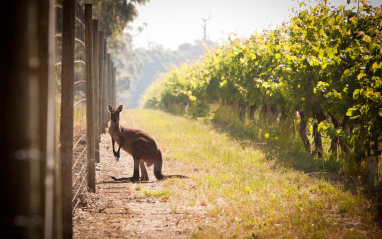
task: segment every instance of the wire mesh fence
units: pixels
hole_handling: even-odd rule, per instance
[[[5,127],[5,133],[2,139],[3,170],[1,174],[7,183],[4,192],[7,206],[1,218],[7,229],[4,235],[7,238],[18,238],[27,235],[38,238],[71,238],[73,233],[72,223],[73,213],[81,204],[84,190],[95,191],[95,152],[97,148],[99,130],[94,126],[103,124],[105,102],[113,104],[112,99],[107,93],[110,87],[115,87],[108,75],[104,74],[105,70],[110,68],[103,59],[107,53],[103,30],[99,30],[93,19],[91,4],[84,4],[84,0],[35,0],[20,4],[15,1],[9,1],[10,8],[5,8],[8,14],[2,22],[11,23],[13,27],[2,29],[7,58],[3,72],[7,80],[0,96],[8,112],[3,118],[2,123]],[[89,107],[88,102],[95,102],[94,106]],[[89,53],[94,51],[92,60]],[[93,66],[92,62],[100,63]],[[99,87],[93,89],[94,85]],[[98,52],[102,53],[99,57]]]
[[[100,131],[98,125],[107,126],[107,120],[104,109],[107,102],[113,104],[115,92],[115,73],[112,60],[104,61],[107,55],[110,60],[103,31],[98,29],[98,20],[92,20],[92,5],[84,4],[84,1],[74,0],[72,7],[72,14],[69,19],[67,6],[63,0],[56,0],[55,5],[56,28],[55,33],[55,104],[56,108],[55,117],[55,128],[56,166],[58,185],[62,189],[57,189],[57,201],[62,204],[62,218],[65,232],[65,227],[71,227],[71,216],[80,206],[84,206],[83,202],[88,190],[95,192],[95,171],[94,160],[99,161],[99,153],[97,158],[95,151],[99,150],[98,145]],[[66,36],[74,34],[74,43],[68,42]],[[68,48],[70,52],[74,52],[74,57],[65,56],[66,52]],[[72,118],[73,122],[63,127],[63,122],[68,122],[68,118]],[[70,32],[67,28],[68,23],[74,19]],[[74,74],[68,73],[67,68],[73,69]],[[71,134],[66,134],[70,128],[72,130]],[[66,98],[70,90],[70,97]],[[92,105],[88,102],[97,102]],[[73,65],[68,68],[68,64]],[[67,143],[70,138],[71,143]],[[71,152],[69,155],[64,153]]]
[[[86,135],[87,131],[86,122],[86,62],[85,35],[85,24],[83,2],[81,1],[76,1],[75,12],[75,31],[74,54],[74,68],[73,91],[73,149],[72,182],[72,198],[73,212],[79,203],[79,195],[86,190],[87,166],[87,148]],[[56,32],[55,36],[56,48],[56,59],[55,68],[56,90],[56,138],[58,153],[60,146],[59,141],[60,127],[61,91],[62,50],[62,32],[63,0],[57,0],[55,5],[56,11]]]

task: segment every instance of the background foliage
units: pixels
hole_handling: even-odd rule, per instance
[[[105,30],[106,37],[108,38],[110,37],[114,39],[126,28],[128,23],[133,21],[133,19],[139,15],[135,7],[136,3],[137,4],[143,5],[151,0],[128,0],[130,1],[122,0],[87,0],[84,2],[88,3],[93,4],[93,17],[100,20],[100,29]]]
[[[170,68],[186,62],[190,63],[193,62],[199,58],[204,54],[206,47],[210,47],[214,45],[214,43],[209,41],[195,41],[194,44],[186,43],[180,45],[176,51],[165,49],[161,46],[155,46],[148,49],[140,48],[135,50],[133,55],[129,56],[124,56],[140,62],[137,66],[138,74],[134,76],[131,86],[131,89],[119,95],[120,102],[123,102],[125,107],[130,108],[135,108],[139,107],[141,101],[145,91],[160,75],[162,73],[166,72]]]
[[[206,116],[212,103],[234,106],[242,120],[247,115],[252,121],[255,110],[268,124],[277,122],[284,127],[294,127],[294,122],[299,122],[298,131],[306,151],[319,157],[323,157],[322,135],[331,139],[329,152],[333,157],[337,157],[339,149],[359,165],[368,155],[380,155],[378,144],[382,136],[382,81],[381,77],[382,69],[382,15],[381,8],[371,6],[361,0],[359,8],[347,9],[346,6],[332,7],[325,1],[318,1],[315,6],[307,7],[304,2],[300,2],[300,9],[295,9],[289,21],[276,29],[254,34],[248,39],[241,38],[229,39],[219,49],[209,50],[202,59],[192,64],[186,64],[174,68],[160,78],[161,80],[152,85],[145,96],[144,106],[149,107],[168,109],[176,107],[180,109],[194,109],[187,114],[194,117]],[[313,142],[309,141],[312,135]],[[264,136],[270,137],[269,133]]]

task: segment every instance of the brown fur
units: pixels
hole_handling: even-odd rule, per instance
[[[147,133],[137,129],[129,129],[124,127],[119,124],[119,115],[123,108],[122,104],[116,110],[110,105],[108,105],[108,109],[111,115],[110,121],[109,132],[112,138],[113,150],[114,155],[118,161],[119,160],[121,148],[128,153],[133,156],[134,162],[134,172],[132,177],[128,178],[119,178],[111,177],[115,180],[148,181],[149,179],[145,165],[150,166],[154,164],[154,175],[159,181],[171,177],[186,177],[179,175],[162,175],[162,154],[155,140]],[[114,141],[116,141],[119,146],[117,151],[114,150]],[[141,177],[139,177],[139,167],[141,170]]]

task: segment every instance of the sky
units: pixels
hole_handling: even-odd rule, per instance
[[[133,44],[135,48],[143,47],[148,49],[149,41],[156,45],[161,45],[167,49],[176,50],[181,43],[192,43],[203,38],[203,19],[208,19],[206,23],[208,39],[215,42],[221,42],[226,39],[230,33],[236,33],[238,37],[247,37],[256,32],[260,32],[265,29],[269,29],[281,25],[283,21],[288,21],[289,17],[292,13],[291,9],[298,6],[298,2],[290,0],[152,0],[144,5],[136,5],[139,15],[130,26],[132,29],[128,31],[134,36]],[[333,5],[345,4],[347,0],[327,0]],[[381,6],[382,0],[368,0],[374,6]],[[137,28],[143,26],[145,22],[147,24],[146,28],[138,35]]]

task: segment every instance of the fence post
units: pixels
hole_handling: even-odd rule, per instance
[[[111,68],[111,101],[113,105],[116,103],[114,100],[115,87],[114,82],[115,84],[114,79],[114,63],[113,61]]]
[[[112,99],[113,104],[117,104],[116,99],[116,67],[113,67],[112,83],[113,99]]]
[[[86,62],[86,108],[87,130],[87,155],[88,165],[87,172],[88,186],[92,192],[95,192],[95,161],[94,152],[95,146],[94,141],[94,99],[93,95],[94,91],[93,72],[93,47],[92,18],[92,4],[85,4],[85,28]]]
[[[104,80],[104,92],[105,90],[104,99],[104,108],[107,109],[109,94],[109,83],[108,78],[109,66],[110,56],[107,52],[107,44],[105,40],[105,61]],[[108,115],[106,110],[105,109],[105,114],[103,115],[104,119],[104,128],[107,128],[108,124]]]
[[[115,105],[114,96],[115,91],[114,72],[114,62],[112,62],[111,69],[111,79],[110,77],[111,85],[111,99],[110,99],[113,105],[114,103]]]
[[[39,0],[38,5],[39,38],[40,72],[40,126],[40,150],[42,153],[42,170],[41,175],[43,175],[41,182],[41,189],[46,189],[41,191],[41,197],[42,207],[44,214],[44,232],[43,237],[47,239],[54,238],[53,229],[57,222],[54,218],[54,213],[55,209],[54,205],[55,185],[55,136],[55,89],[54,70],[55,56],[54,51],[55,41],[54,37],[55,31],[56,16],[54,0]]]
[[[108,90],[109,86],[109,82],[107,79],[109,69],[108,64],[109,66],[109,60],[107,56],[107,49],[106,47],[107,43],[105,38],[105,59],[104,70],[103,75],[104,73],[103,80],[103,92],[104,90],[103,99],[102,97],[103,102],[104,114],[102,115],[103,121],[103,128],[106,129],[107,127],[107,101],[109,92]]]
[[[99,113],[99,118],[100,120],[99,125],[100,129],[101,129],[99,133],[105,133],[104,121],[104,117],[103,116],[105,113],[105,107],[103,107],[104,89],[103,87],[104,77],[103,73],[104,69],[104,31],[99,31],[99,95],[100,95],[98,104],[100,108]]]
[[[113,104],[112,99],[112,87],[113,89],[112,80],[112,75],[113,63],[111,59],[111,54],[108,54],[109,62],[108,78],[109,92],[108,97],[109,95],[108,100],[109,104]],[[117,107],[119,106],[115,106],[113,107]]]
[[[50,98],[54,92],[49,92],[53,78],[51,76],[52,39],[55,31],[51,29],[50,15],[55,13],[51,11],[54,1],[38,1],[26,1],[21,4],[16,1],[9,1],[4,9],[8,14],[1,14],[0,19],[1,23],[10,23],[13,27],[1,27],[0,32],[2,38],[1,51],[6,60],[1,63],[1,72],[4,83],[0,89],[0,102],[2,102],[2,109],[5,113],[0,119],[0,124],[3,128],[0,140],[0,177],[3,208],[0,213],[1,234],[2,238],[44,238],[44,210],[45,190],[44,183],[48,150],[52,148],[48,144],[54,133],[52,129],[52,116],[51,107],[55,100]]]
[[[95,142],[95,162],[98,163],[100,162],[99,147],[100,136],[99,131],[99,110],[100,108],[98,103],[100,95],[99,92],[99,41],[98,24],[98,20],[94,18],[93,23],[93,64],[94,72],[93,70],[94,82],[94,128],[95,134],[94,132]]]
[[[63,238],[72,238],[72,166],[73,144],[73,91],[74,69],[74,58],[75,36],[75,14],[76,0],[63,0],[63,15],[62,50],[62,80],[61,85],[62,89],[61,100],[61,111],[60,134],[60,138],[61,146],[60,150],[62,193],[62,200],[63,234]]]

